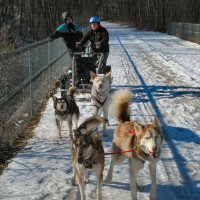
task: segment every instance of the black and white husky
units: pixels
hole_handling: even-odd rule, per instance
[[[61,128],[63,121],[67,121],[68,123],[69,131],[71,139],[72,137],[72,130],[73,122],[77,128],[79,117],[80,114],[79,109],[75,101],[74,96],[75,93],[78,93],[77,88],[73,87],[72,87],[70,88],[69,88],[66,98],[58,98],[54,96],[52,97],[54,102],[55,114],[55,118],[57,127],[59,132],[59,136],[61,137]]]

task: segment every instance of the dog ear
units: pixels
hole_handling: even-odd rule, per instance
[[[56,102],[57,101],[57,97],[53,96],[52,97],[53,101]]]
[[[73,129],[72,134],[72,141],[75,142],[76,140],[77,129]]]
[[[141,134],[140,133],[142,132],[142,127],[138,122],[134,122],[134,126],[135,132],[137,136]]]
[[[155,116],[153,124],[156,126],[159,126],[159,122],[157,117]]]
[[[111,79],[112,77],[112,71],[111,71],[107,73],[106,76],[106,77]]]
[[[160,127],[159,121],[157,117],[158,116],[155,116],[153,124],[158,131],[161,136],[162,142],[163,140],[163,131],[161,125]]]
[[[152,124],[150,124],[150,127],[154,129],[159,129],[160,125],[159,127],[159,122],[157,117],[155,116],[154,120]]]
[[[53,96],[52,97],[54,104],[54,108],[56,108],[57,98],[58,97]]]
[[[95,73],[91,71],[90,70],[90,75],[92,80],[94,80],[97,75],[95,74],[97,73]]]

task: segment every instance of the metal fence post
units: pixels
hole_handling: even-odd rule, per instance
[[[0,153],[3,148],[4,143],[3,138],[3,123],[0,119]]]
[[[33,117],[33,93],[32,88],[33,90],[32,86],[32,82],[31,80],[29,88],[30,90],[30,102],[31,106],[30,104],[31,108],[31,117]],[[32,75],[33,71],[32,70],[31,57],[31,53],[30,48],[28,48],[28,52],[29,66],[29,79],[32,79]]]
[[[51,88],[51,68],[50,66],[48,70],[49,72],[49,76],[48,79],[49,77],[48,85],[49,83],[48,89],[50,92]],[[48,46],[47,45],[48,56],[48,66],[50,63],[50,42],[49,40],[47,44]]]
[[[1,120],[0,121],[0,139],[2,137],[3,133],[3,124]]]
[[[168,23],[168,27],[167,31],[170,36],[171,34],[171,22]]]
[[[193,42],[200,44],[200,24],[184,23],[173,22],[169,22],[168,25],[168,30],[167,30],[169,35],[173,35],[177,37],[182,38],[184,40],[190,41]],[[197,29],[196,27],[197,25]]]
[[[199,37],[200,31],[199,27],[200,25],[198,23],[197,25],[197,43],[200,44]]]
[[[72,58],[72,87],[76,86],[75,85],[75,54]]]

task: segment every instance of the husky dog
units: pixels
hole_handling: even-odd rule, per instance
[[[149,168],[151,176],[152,183],[150,195],[150,200],[156,200],[157,187],[156,182],[156,164],[159,159],[161,151],[161,145],[163,141],[163,137],[161,129],[156,118],[152,124],[142,125],[135,121],[130,121],[130,114],[128,108],[133,95],[129,90],[119,90],[113,95],[113,99],[111,103],[111,110],[113,111],[113,115],[116,117],[119,122],[119,125],[115,131],[114,136],[112,148],[113,152],[121,152],[121,153],[113,155],[108,174],[105,181],[110,182],[112,181],[112,177],[113,169],[114,165],[119,164],[127,157],[129,158],[130,183],[131,187],[131,192],[132,200],[137,200],[137,195],[138,187],[136,181],[136,176],[139,170],[143,168],[145,162],[149,160]],[[132,152],[127,152],[128,150],[132,150]]]
[[[97,132],[96,131],[97,127],[102,123],[106,123],[107,119],[104,118],[99,116],[95,116],[88,119],[83,123],[78,128],[73,131],[73,138],[72,153],[73,171],[72,184],[74,185],[77,179],[80,191],[81,196],[81,200],[85,200],[86,199],[85,192],[85,183],[88,169],[92,169],[93,171],[97,176],[97,199],[100,200],[102,199],[102,194],[101,196],[102,190],[103,175],[104,165],[104,151],[102,143]]]
[[[77,125],[80,113],[77,105],[74,98],[74,94],[79,92],[78,91],[77,88],[73,87],[72,87],[70,88],[69,88],[66,98],[58,98],[54,96],[52,97],[54,102],[55,114],[56,123],[59,133],[60,138],[61,136],[61,127],[64,120],[65,122],[65,119],[68,123],[69,131],[71,139],[72,137],[72,126],[74,121],[76,128],[77,126]]]
[[[93,82],[92,86],[91,95],[91,103],[93,107],[93,115],[96,116],[101,114],[101,109],[103,112],[103,117],[107,119],[108,117],[108,111],[110,99],[109,93],[111,85],[111,70],[110,72],[105,75],[106,74],[96,74],[92,72],[91,73],[91,78]],[[106,136],[107,136],[106,129],[106,124],[104,124],[103,127],[103,135]]]

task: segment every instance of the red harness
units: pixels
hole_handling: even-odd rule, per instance
[[[135,135],[136,134],[134,129],[130,129],[129,133],[133,135]]]
[[[132,149],[130,150],[123,151],[119,152],[116,152],[104,153],[104,155],[108,155],[119,154],[123,154],[129,152],[135,152],[136,150],[137,149]],[[136,134],[134,129],[130,129],[129,133],[132,135],[135,135]]]

